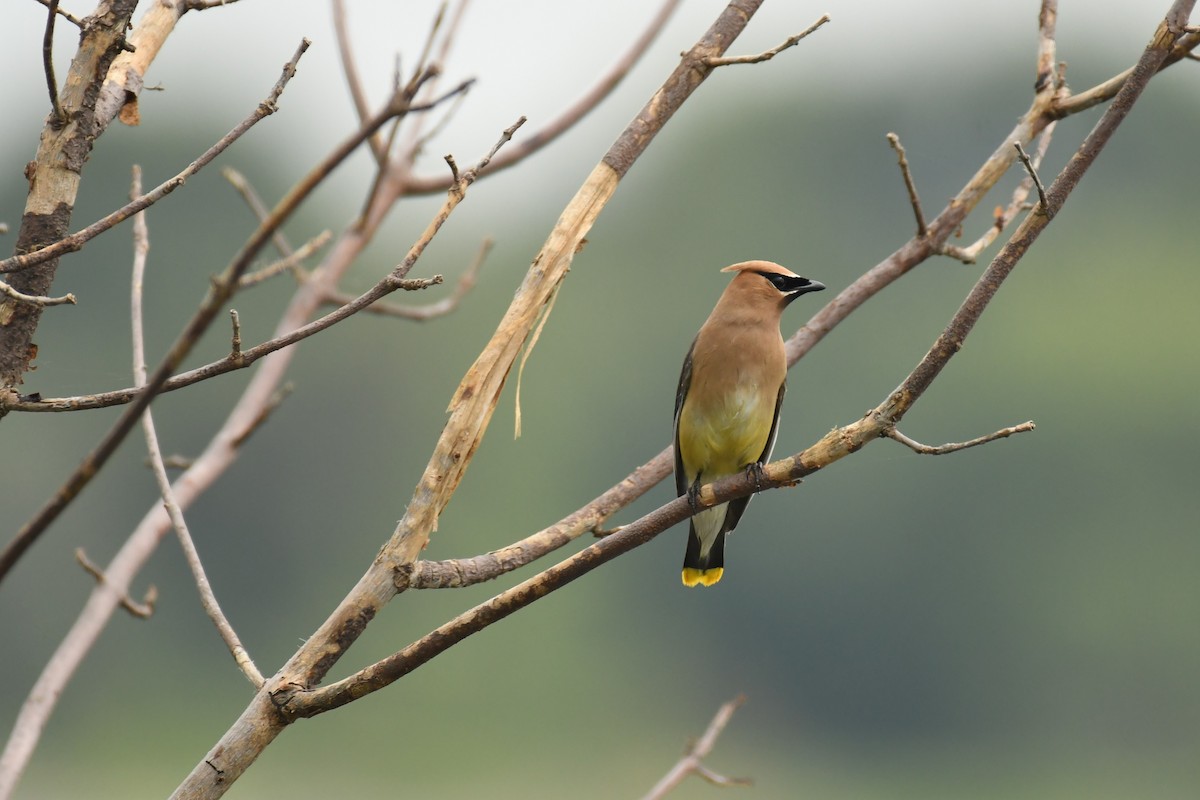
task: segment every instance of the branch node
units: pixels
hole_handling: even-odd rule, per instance
[[[242,341],[240,319],[239,315],[236,309],[231,308],[229,312],[232,327],[230,359],[236,364],[240,366],[244,360],[242,352]]]
[[[886,136],[887,140],[898,156],[898,162],[909,197],[916,221],[918,238],[925,238],[928,233],[928,229],[919,198],[906,156],[906,152],[896,133],[890,132]]]
[[[1040,212],[1049,218],[1053,216],[1048,205],[1046,195],[1045,188],[1030,158],[1019,141],[1015,141],[1014,144],[1018,157],[1033,181],[1039,197],[1039,202]]]
[[[885,428],[882,435],[892,439],[908,447],[918,454],[931,455],[941,455],[955,452],[1008,437],[1015,434],[1035,430],[1036,426],[1033,421],[1027,421],[1018,425],[1005,428],[983,436],[963,442],[951,443],[933,446],[923,444],[912,439],[899,431],[893,425]]]
[[[148,588],[142,602],[138,603],[123,592],[118,593],[120,605],[130,614],[141,619],[148,619],[153,613],[158,594],[156,586],[151,584]],[[89,560],[83,548],[77,547],[74,554],[77,561],[85,571],[89,573],[98,583],[113,587],[106,575],[99,567]]]
[[[733,714],[745,701],[745,695],[741,695],[722,705],[699,740],[689,743],[684,755],[642,800],[660,800],[672,791],[690,774],[695,774],[710,783],[722,787],[752,785],[752,779],[728,777],[714,771],[703,764],[702,760],[710,753]]]
[[[712,68],[736,64],[753,64],[768,61],[781,52],[794,46],[832,19],[829,14],[825,14],[802,32],[792,36],[776,47],[755,55],[725,57],[712,56],[701,58],[700,63],[707,67]],[[680,55],[685,57],[689,54],[685,52]]]

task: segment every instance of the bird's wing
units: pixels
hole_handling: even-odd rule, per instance
[[[681,452],[678,439],[679,433],[679,418],[687,394],[690,387],[693,351],[695,346],[695,339],[688,351],[683,364],[675,401],[673,424],[674,466],[677,494],[681,496],[686,493],[689,487],[688,477],[683,468]]]

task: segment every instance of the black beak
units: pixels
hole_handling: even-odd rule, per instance
[[[784,290],[786,293],[786,303],[789,303],[804,294],[825,290],[827,287],[819,281],[798,277],[796,278],[786,278],[787,284]]]

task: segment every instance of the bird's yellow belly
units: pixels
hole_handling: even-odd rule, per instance
[[[761,400],[761,393],[749,388],[729,394],[724,402],[706,408],[686,402],[681,412],[679,438],[682,459],[688,474],[689,484],[700,472],[704,482],[739,472],[762,455],[769,437],[774,414],[773,395],[770,407]]]

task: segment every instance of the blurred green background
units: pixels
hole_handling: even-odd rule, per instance
[[[1073,197],[1000,293],[962,351],[902,425],[926,443],[960,440],[1033,418],[1038,431],[947,457],[924,457],[882,441],[792,489],[759,497],[729,545],[727,578],[714,590],[685,591],[677,580],[685,533],[679,528],[458,646],[379,695],[288,730],[233,789],[230,797],[640,797],[729,698],[748,696],[707,763],[757,784],[729,795],[768,798],[1192,798],[1200,785],[1200,546],[1195,468],[1200,276],[1195,241],[1200,74],[1186,62],[1159,76]],[[785,334],[912,234],[912,216],[885,132],[902,136],[929,217],[957,191],[1028,106],[1033,80],[1037,2],[815,5],[771,0],[732,51],[762,51],[830,10],[832,24],[768,64],[722,70],[706,83],[627,176],[576,260],[523,379],[523,438],[513,441],[511,381],[474,463],[426,552],[434,560],[487,552],[561,519],[665,447],[680,359],[726,281],[718,268],[749,257],[777,260],[831,287],[789,309]],[[554,219],[604,150],[723,5],[689,2],[621,88],[580,126],[528,163],[478,183],[412,274],[458,276],[485,235],[498,240],[477,287],[453,317],[422,325],[362,315],[304,344],[291,373],[297,390],[187,516],[219,598],[263,672],[272,673],[351,587],[400,517],[442,425],[447,398],[494,327]],[[274,199],[354,127],[324,2],[246,3],[186,16],[147,79],[167,90],[143,95],[141,127],[108,130],[87,169],[73,229],[122,203],[135,161],[151,186],[178,171],[265,96],[302,34],[315,39],[279,112],[149,215],[152,249],[146,290],[152,356],[160,354],[253,223],[217,170],[234,165]],[[251,694],[199,607],[175,542],[168,538],[140,576],[162,593],[151,621],[116,616],[62,698],[17,796],[123,798],[167,795],[242,709]],[[520,113],[534,131],[602,73],[650,12],[632,0],[606,11],[551,3],[477,4],[468,15],[447,79],[482,79],[423,165],[436,172],[446,151],[471,164]],[[793,371],[777,455],[793,453],[878,403],[921,357],[983,268],[940,259],[925,264],[850,317]],[[71,556],[78,545],[103,564],[156,499],[139,433],[0,587],[0,716],[5,728],[92,587]],[[62,396],[129,385],[127,226],[64,260],[55,289],[76,292],[81,304],[46,312],[26,390]],[[6,463],[0,506],[8,536],[38,508],[117,415],[116,411],[8,416],[0,427]],[[43,10],[31,1],[8,9],[2,63],[29,80],[7,84],[0,133],[0,217],[15,230],[45,105],[39,62]],[[1076,91],[1133,63],[1167,3],[1062,3],[1059,54]],[[533,573],[530,567],[495,583],[456,591],[408,593],[387,609],[334,673],[339,678]],[[387,89],[395,52],[411,66],[434,6],[350,2],[359,59],[375,99]],[[165,450],[195,455],[219,425],[249,376],[235,373],[154,403]],[[327,185],[286,229],[295,241],[348,224],[372,176],[361,155]],[[344,287],[361,292],[399,260],[440,198],[405,202]],[[237,298],[247,341],[266,339],[291,288],[285,278]],[[1099,115],[1099,109],[1061,123],[1043,175],[1052,178]],[[963,243],[975,240],[1021,176],[1015,169],[965,226]],[[622,524],[671,498],[669,481],[613,521]],[[191,363],[221,356],[228,333],[218,325]],[[719,791],[693,777],[672,797],[711,798]],[[75,34],[60,26],[61,79]],[[445,286],[407,300],[443,297]]]

